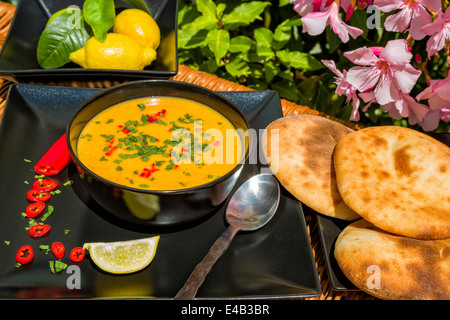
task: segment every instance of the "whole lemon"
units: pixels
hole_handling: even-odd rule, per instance
[[[127,35],[138,41],[144,47],[149,47],[156,50],[160,43],[160,30],[158,25],[153,18],[147,13],[138,9],[126,9],[119,13],[116,17],[113,28],[113,32]]]
[[[151,48],[143,48],[137,41],[126,35],[115,33],[108,33],[104,42],[98,41],[95,37],[91,37],[82,48],[70,54],[69,59],[73,62],[84,68],[112,69],[143,70],[144,67],[150,64],[156,57],[156,51]]]

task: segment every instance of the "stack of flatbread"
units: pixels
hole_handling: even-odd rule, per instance
[[[262,149],[270,167],[281,184],[295,197],[307,206],[319,213],[344,220],[354,220],[361,217],[346,205],[338,192],[332,154],[341,138],[354,131],[339,123],[319,116],[309,115],[298,115],[278,119],[271,123],[266,129],[262,137]]]
[[[357,220],[344,229],[336,240],[334,255],[343,273],[360,289],[382,299],[450,299],[450,148],[429,136],[411,129],[389,126],[374,127],[353,131],[338,123],[318,116],[300,115],[276,120],[268,126],[262,142],[268,146],[265,152],[270,167],[282,185],[299,200],[319,213],[340,219]],[[274,153],[275,133],[278,137],[278,158]]]

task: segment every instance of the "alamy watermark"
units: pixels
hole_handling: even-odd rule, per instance
[[[381,271],[379,266],[375,265],[370,265],[365,272],[371,275],[367,278],[366,283],[367,288],[372,290],[375,289],[381,289]]]
[[[259,164],[263,166],[261,169],[262,173],[277,173],[278,169],[279,149],[279,129],[274,129],[270,130],[270,141],[262,142],[265,129],[258,130],[251,128],[247,130],[239,129],[230,129],[222,130],[211,127],[203,132],[202,121],[194,121],[194,133],[184,128],[177,129],[172,132],[171,139],[174,143],[170,153],[171,159],[175,165],[184,164],[241,164],[245,159],[244,155],[247,144],[249,149],[248,164]],[[266,156],[267,152],[267,146],[270,142],[270,156]],[[263,167],[271,163],[271,169]]]
[[[368,15],[366,25],[369,30],[376,29],[381,29],[381,10],[376,7],[372,5],[367,7],[366,12]]]

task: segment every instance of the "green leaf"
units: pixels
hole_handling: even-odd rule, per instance
[[[246,36],[240,35],[242,36],[237,36],[231,39],[230,42],[230,46],[229,51],[233,53],[247,53],[255,44],[252,39]]]
[[[178,9],[178,17],[177,21],[178,29],[181,29],[188,25],[198,17],[198,13],[196,9],[192,6],[190,6],[186,5],[183,1],[180,1],[180,5]]]
[[[257,55],[264,58],[264,60],[268,60],[275,56],[275,54],[272,48],[272,47],[274,36],[271,30],[269,29],[263,28],[259,28],[254,30],[254,35],[256,42],[256,49]]]
[[[213,30],[208,33],[206,40],[208,44],[209,49],[214,53],[217,64],[219,64],[219,61],[225,56],[228,51],[230,44],[230,36],[228,31],[221,29],[223,30]]]
[[[334,116],[335,114],[332,113],[330,99],[330,95],[328,91],[321,81],[318,81],[318,89],[316,97],[314,100],[314,105],[316,110],[323,112],[330,115]]]
[[[313,56],[307,53],[295,51],[281,50],[277,52],[278,59],[279,57],[280,62],[286,66],[304,70],[313,71],[318,70],[324,68],[324,65]]]
[[[95,38],[103,43],[105,41],[108,30],[113,26],[115,19],[115,6],[113,0],[85,0],[83,7],[84,17],[85,21],[92,27],[94,34]]]
[[[144,11],[150,15],[151,15],[151,13],[146,3],[142,0],[123,0],[128,3],[134,8],[139,9],[143,11]]]
[[[267,81],[268,82],[272,82],[273,79],[279,74],[280,70],[280,68],[272,61],[268,61],[265,65],[264,72],[265,70],[265,77]]]
[[[342,42],[338,35],[331,30],[331,28],[326,28],[326,34],[327,44],[329,47],[329,49],[328,49],[330,53],[334,52],[342,43]]]
[[[272,88],[277,91],[280,95],[280,97],[287,99],[291,101],[298,102],[301,98],[300,94],[296,87],[294,83],[286,80],[280,80],[282,81],[275,82],[272,84]]]
[[[288,43],[291,38],[292,31],[292,27],[281,24],[275,29],[274,35],[274,39],[275,43],[274,48],[275,50],[279,50],[283,48],[286,43]]]
[[[183,29],[190,30],[199,30],[204,29],[209,30],[218,29],[218,19],[213,17],[203,16],[198,16],[194,21],[187,25],[183,27]]]
[[[257,46],[270,47],[271,49],[274,36],[273,32],[269,29],[263,28],[258,28],[254,30],[254,35],[256,42]]]
[[[206,40],[205,40],[208,33],[208,30],[205,29],[201,30],[189,30],[179,29],[178,32],[178,47],[180,48],[187,49],[191,49],[199,47],[206,45]]]
[[[84,25],[82,10],[72,8],[71,9],[57,16],[46,26],[39,39],[37,49],[37,60],[39,65],[45,69],[52,69],[61,67],[70,62],[69,54],[83,47],[90,36]]]
[[[230,13],[223,15],[222,22],[224,28],[228,30],[233,30],[241,26],[247,26],[254,22],[257,19],[261,20],[260,16],[264,11],[265,8],[271,4],[270,2],[254,1],[250,1],[242,4],[233,9]]]
[[[233,59],[225,65],[225,67],[228,73],[229,73],[236,78],[238,78],[242,76],[247,76],[250,72],[250,68],[247,62],[238,55]]]
[[[197,0],[197,8],[200,13],[202,13],[202,15],[206,17],[213,18],[217,19],[217,9],[215,3],[211,0]]]

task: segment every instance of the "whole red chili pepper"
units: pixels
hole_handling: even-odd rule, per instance
[[[45,208],[45,203],[41,201],[37,201],[28,205],[25,211],[25,215],[26,214],[28,218],[33,218],[39,215]]]
[[[70,255],[70,259],[74,262],[80,262],[84,259],[85,255],[85,252],[83,248],[81,247],[76,247],[72,249]]]
[[[39,237],[44,235],[48,233],[48,232],[51,228],[50,225],[44,224],[38,224],[31,226],[28,231],[29,235],[33,237]]]
[[[34,256],[34,254],[31,246],[27,245],[23,245],[17,252],[16,257],[16,262],[22,264],[26,264],[32,261]]]
[[[38,174],[49,175],[55,175],[62,171],[71,161],[71,157],[70,152],[68,148],[66,138],[66,133],[55,142],[36,164],[34,169]]]
[[[27,192],[26,197],[29,201],[39,201],[44,202],[50,199],[51,196],[49,192],[41,190],[33,189],[32,189]]]
[[[64,245],[60,242],[54,242],[52,245],[52,251],[56,258],[62,258],[65,254],[65,249]]]
[[[51,191],[57,188],[58,184],[56,181],[47,179],[39,179],[34,182],[32,186],[33,189],[47,191]]]

